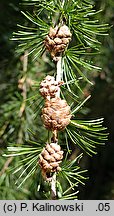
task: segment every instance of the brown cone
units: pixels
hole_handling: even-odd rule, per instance
[[[54,80],[56,79],[52,76],[48,76],[50,75],[46,76],[46,78],[41,82],[40,86],[40,90],[39,90],[41,94],[44,98],[47,98],[49,96],[51,98],[56,97],[57,93],[59,90],[59,86],[63,84],[63,82],[58,82]]]
[[[70,112],[70,108],[66,101],[61,99],[62,98],[53,98],[49,101],[50,100],[46,100],[45,105],[45,106],[42,110],[42,116],[41,116],[45,126],[48,130],[53,130],[51,131],[57,130],[61,130],[65,129],[65,128],[70,122],[71,115]]]
[[[60,171],[60,169],[61,169],[59,165],[63,157],[63,151],[61,151],[61,147],[56,143],[50,143],[52,144],[47,144],[45,148],[43,150],[40,155],[39,160],[38,162],[41,168],[43,177],[47,180],[50,180],[51,178],[51,174],[55,172]]]
[[[56,57],[60,56],[60,53],[64,52],[65,49],[69,43],[69,42],[71,39],[72,34],[70,32],[69,28],[65,25],[64,25],[60,27],[57,26],[54,28],[51,27],[49,33],[46,37],[44,42],[47,49],[51,54],[52,58],[54,59]]]

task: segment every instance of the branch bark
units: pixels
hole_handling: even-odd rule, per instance
[[[56,172],[55,172],[52,178],[51,185],[51,198],[52,200],[56,200],[57,195],[56,192]]]
[[[0,172],[0,176],[1,176],[5,173],[13,159],[13,157],[9,157],[6,161],[1,171]]]
[[[56,81],[60,82],[61,81],[63,76],[62,65],[62,57],[58,57],[57,66],[57,72]],[[56,183],[56,172],[55,172],[52,178],[51,185],[51,199],[54,200],[57,198]],[[57,96],[60,97],[60,91],[59,89],[58,94]]]
[[[26,75],[28,63],[28,54],[27,50],[24,54],[23,59],[23,74],[24,74],[22,79],[21,80],[22,87],[23,89],[22,94],[23,98],[23,102],[21,107],[19,111],[19,115],[22,119],[22,115],[25,109],[25,101],[27,96],[25,95],[27,94],[26,91],[27,93],[26,86]],[[1,176],[5,173],[8,168],[10,164],[13,160],[14,157],[9,157],[6,161],[3,167],[0,172],[0,176]],[[22,130],[21,127],[18,133],[18,143],[21,143],[22,141],[22,135],[23,137],[22,132]]]

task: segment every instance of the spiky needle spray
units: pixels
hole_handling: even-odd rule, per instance
[[[89,59],[84,56],[97,53],[100,49],[100,43],[98,39],[99,35],[107,35],[106,31],[110,28],[107,24],[99,24],[99,20],[95,18],[99,12],[96,12],[90,0],[79,0],[75,1],[66,0],[62,1],[58,0],[34,0],[25,1],[27,5],[35,6],[36,11],[33,15],[28,12],[22,12],[29,22],[30,20],[30,26],[20,26],[21,30],[14,34],[13,40],[17,40],[21,42],[18,48],[18,52],[23,53],[26,49],[29,54],[33,53],[34,59],[38,59],[46,50],[50,53],[52,60],[56,65],[57,72],[55,77],[48,75],[41,81],[39,89],[40,93],[44,99],[44,107],[42,107],[41,114],[42,121],[46,129],[51,132],[50,138],[42,149],[43,144],[38,141],[28,141],[29,144],[34,144],[25,147],[25,145],[8,147],[8,151],[13,153],[4,156],[23,156],[20,161],[19,165],[16,169],[14,173],[22,171],[17,181],[24,177],[19,187],[29,178],[32,176],[36,169],[39,177],[38,187],[40,192],[43,176],[43,183],[48,182],[48,193],[46,198],[57,199],[77,199],[77,187],[79,183],[84,184],[83,180],[87,179],[82,175],[86,170],[81,170],[77,161],[82,158],[82,154],[78,155],[72,160],[67,160],[70,154],[69,141],[73,144],[78,147],[91,156],[97,153],[96,146],[104,144],[107,139],[108,133],[105,132],[106,128],[102,126],[103,118],[86,120],[78,119],[78,112],[90,97],[87,97],[84,101],[80,101],[80,94],[74,92],[75,87],[82,92],[84,88],[80,84],[80,80],[92,84],[86,75],[86,71],[97,70],[100,68],[93,65]],[[63,136],[66,146],[63,153],[60,144],[60,139],[58,135],[59,131],[63,131]],[[66,91],[71,99],[72,106],[67,105],[66,97]],[[60,94],[60,88],[65,91]],[[50,191],[50,186],[51,184],[51,194]],[[72,44],[70,42],[72,38]],[[26,177],[24,176],[26,172]]]
[[[41,82],[40,87],[40,91],[41,95],[45,98],[45,105],[43,109],[42,110],[42,116],[41,116],[44,123],[44,125],[47,129],[52,131],[53,134],[52,139],[52,143],[48,143],[41,153],[39,161],[39,164],[41,168],[43,176],[46,180],[51,182],[52,198],[53,199],[57,198],[56,197],[56,172],[59,172],[61,168],[60,169],[59,163],[60,165],[62,158],[63,160],[63,151],[61,151],[61,148],[58,142],[58,133],[60,130],[64,130],[66,127],[70,122],[71,117],[71,113],[70,108],[66,101],[61,99],[60,96],[60,86],[64,83],[62,80],[63,76],[62,69],[62,53],[68,45],[68,44],[71,39],[71,34],[69,29],[66,25],[62,25],[59,27],[57,26],[54,28],[51,27],[48,35],[46,36],[45,41],[45,45],[48,51],[50,52],[53,59],[56,63],[57,67],[57,70],[56,81],[53,76],[49,76],[49,75]]]

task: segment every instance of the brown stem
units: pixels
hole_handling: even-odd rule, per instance
[[[28,62],[28,55],[26,54],[28,54],[27,50],[24,54],[23,59],[22,57],[23,67],[23,76],[19,81],[19,88],[22,89],[23,102],[22,102],[19,113],[19,115],[21,118],[25,110],[26,105],[27,93],[27,86],[26,77]]]
[[[21,80],[19,80],[22,90],[23,101],[21,107],[19,111],[19,115],[23,121],[23,113],[25,109],[25,101],[27,97],[26,82],[26,75],[28,63],[28,54],[27,50],[24,54],[22,61],[23,59],[23,74],[24,74]],[[8,168],[14,157],[12,156],[8,158],[3,167],[1,171],[0,172],[0,176],[2,176]],[[22,128],[21,126],[18,133],[18,137],[17,142],[20,143],[22,142],[23,133],[22,132]]]
[[[5,163],[1,171],[0,172],[0,176],[2,176],[8,168],[13,159],[13,157],[9,157]]]
[[[55,143],[58,141],[57,136],[57,130],[54,130],[53,133],[52,141]]]
[[[25,51],[23,61],[23,72],[27,73],[25,72],[27,72],[28,62],[28,51]]]

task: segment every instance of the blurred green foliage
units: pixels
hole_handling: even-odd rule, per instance
[[[15,142],[21,144],[24,140],[29,138],[30,134],[27,128],[31,128],[35,131],[37,131],[36,139],[39,139],[39,134],[42,142],[45,142],[46,138],[46,131],[34,116],[35,111],[37,110],[36,115],[39,115],[38,111],[38,107],[42,105],[41,101],[36,99],[38,96],[38,89],[30,86],[36,80],[40,81],[43,76],[43,71],[49,72],[51,75],[54,70],[54,65],[45,59],[45,65],[43,61],[33,62],[29,59],[30,63],[28,65],[25,83],[26,85],[26,98],[32,98],[32,103],[28,100],[26,103],[25,110],[22,112],[24,102],[23,94],[23,90],[19,85],[19,81],[23,78],[25,74],[23,70],[24,59],[23,55],[21,56],[15,54],[15,48],[16,44],[10,40],[13,32],[17,30],[17,23],[24,22],[24,20],[20,12],[21,6],[19,7],[20,0],[0,0],[0,30],[1,34],[0,39],[0,45],[1,49],[0,56],[0,130],[0,154],[2,154],[8,143]],[[101,72],[94,71],[94,75],[90,75],[90,79],[94,81],[95,85],[91,87],[84,85],[84,91],[85,95],[92,94],[90,101],[82,111],[81,115],[95,117],[105,117],[105,125],[107,125],[110,133],[109,140],[106,145],[107,146],[100,149],[98,155],[91,159],[90,157],[85,156],[81,166],[88,168],[90,178],[85,187],[80,188],[80,195],[79,199],[114,199],[114,159],[113,155],[114,149],[114,110],[114,68],[114,63],[113,59],[114,53],[114,28],[112,27],[110,31],[110,35],[105,37],[101,38],[103,45],[100,55],[94,57],[97,65],[103,68]],[[10,170],[18,163],[18,159],[14,159],[10,158],[7,162],[7,158],[0,156],[0,199],[39,199],[43,196],[36,192],[37,182],[37,176],[30,178],[22,189],[18,189],[16,184],[15,186],[16,175],[10,174]],[[114,25],[114,0],[97,0],[95,1],[97,9],[103,9],[103,12],[98,15],[100,20],[109,24]],[[46,186],[42,184],[42,191]],[[9,161],[10,166],[7,165]],[[34,118],[34,124],[32,123]]]
[[[99,73],[96,72],[94,75],[94,80],[95,86],[88,90],[91,92],[92,96],[88,105],[90,109],[88,116],[93,116],[95,117],[100,116],[104,116],[105,120],[105,125],[107,125],[109,133],[109,139],[104,149],[99,149],[99,154],[92,159],[87,159],[86,162],[88,164],[90,180],[86,186],[86,188],[82,188],[82,192],[80,198],[83,199],[114,199],[114,159],[113,155],[114,149],[114,132],[113,134],[114,128],[114,62],[113,60],[114,52],[114,1],[112,0],[107,1],[105,0],[99,0],[101,1],[96,0],[96,7],[103,10],[99,18],[104,21],[109,23],[112,27],[109,32],[109,36],[104,38],[100,37],[103,44],[102,50],[100,56],[96,57],[96,61],[102,68],[101,72]],[[88,193],[88,198],[87,196]]]

